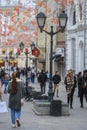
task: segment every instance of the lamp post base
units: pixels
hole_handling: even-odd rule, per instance
[[[53,99],[54,93],[53,91],[48,91],[48,100],[50,103]]]
[[[51,79],[50,78],[49,87],[48,96],[48,100],[50,103],[53,99],[54,94],[53,87]]]

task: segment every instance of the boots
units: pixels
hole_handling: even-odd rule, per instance
[[[72,104],[70,104],[70,108],[73,109]]]
[[[67,103],[69,106],[69,96],[67,96]]]
[[[83,108],[83,102],[81,105],[81,108]]]

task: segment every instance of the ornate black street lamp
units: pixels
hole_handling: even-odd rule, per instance
[[[43,31],[49,35],[50,35],[51,40],[50,47],[50,77],[49,86],[48,97],[48,101],[52,101],[53,99],[54,92],[53,92],[52,77],[52,61],[53,47],[53,36],[58,33],[60,32],[64,32],[67,22],[68,17],[66,13],[64,12],[66,11],[62,11],[62,12],[59,16],[58,18],[59,22],[59,28],[55,33],[53,30],[53,26],[51,26],[51,30],[52,31],[48,32],[47,31],[43,29],[45,25],[46,19],[46,17],[44,13],[42,12],[38,13],[36,17],[37,18],[37,22],[38,26],[39,27],[41,32]]]
[[[31,50],[31,51],[28,51],[28,48],[26,48],[24,54],[25,52],[26,58],[26,87],[28,87],[28,53],[29,55],[33,49],[34,51],[35,45],[33,41],[31,45],[30,44]],[[23,52],[24,48],[24,43],[22,41],[19,45],[21,52]]]

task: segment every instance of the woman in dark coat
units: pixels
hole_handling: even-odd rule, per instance
[[[24,96],[23,95],[23,91],[24,85],[21,80],[17,78],[17,74],[15,71],[12,75],[12,79],[9,83],[8,86],[9,100],[9,107],[11,110],[11,115],[12,127],[16,127],[15,123],[17,123],[17,125],[19,128],[21,124],[20,123],[21,109],[21,100],[22,100]]]
[[[74,92],[76,87],[77,81],[76,82],[76,78],[73,74],[73,71],[71,70],[69,70],[65,78],[65,81],[64,82],[66,86],[67,98],[67,103],[70,104],[70,107],[72,110],[73,106],[72,108],[73,100]]]
[[[79,85],[80,83],[80,98],[81,108],[83,108],[83,99],[85,94],[86,103],[87,101],[87,70],[84,70],[83,72],[83,76],[81,76],[80,81]]]
[[[80,97],[80,90],[81,86],[80,88],[81,85],[80,80],[82,76],[82,72],[80,72],[77,74],[77,78],[78,90],[78,97]]]

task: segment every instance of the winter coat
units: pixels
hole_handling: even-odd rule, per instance
[[[0,85],[0,99],[2,96],[2,87]]]
[[[24,96],[23,90],[24,92],[24,86],[23,82],[19,79],[17,79],[17,88],[18,86],[17,92],[18,93],[14,94],[11,93],[12,81],[9,82],[8,86],[9,100],[9,108],[18,110],[21,109],[21,100]]]
[[[66,76],[64,82],[66,86],[66,89],[67,93],[71,93],[72,89],[74,91],[76,87],[77,81],[76,82],[76,77],[74,76]]]
[[[82,76],[81,76],[79,80],[79,84],[81,88],[87,88],[87,75],[86,77]]]
[[[40,73],[38,77],[38,82],[42,84],[46,82],[47,81],[47,77],[45,73]]]
[[[62,80],[61,79],[60,75],[54,75],[52,79],[55,85],[56,84],[60,84],[58,83]]]

